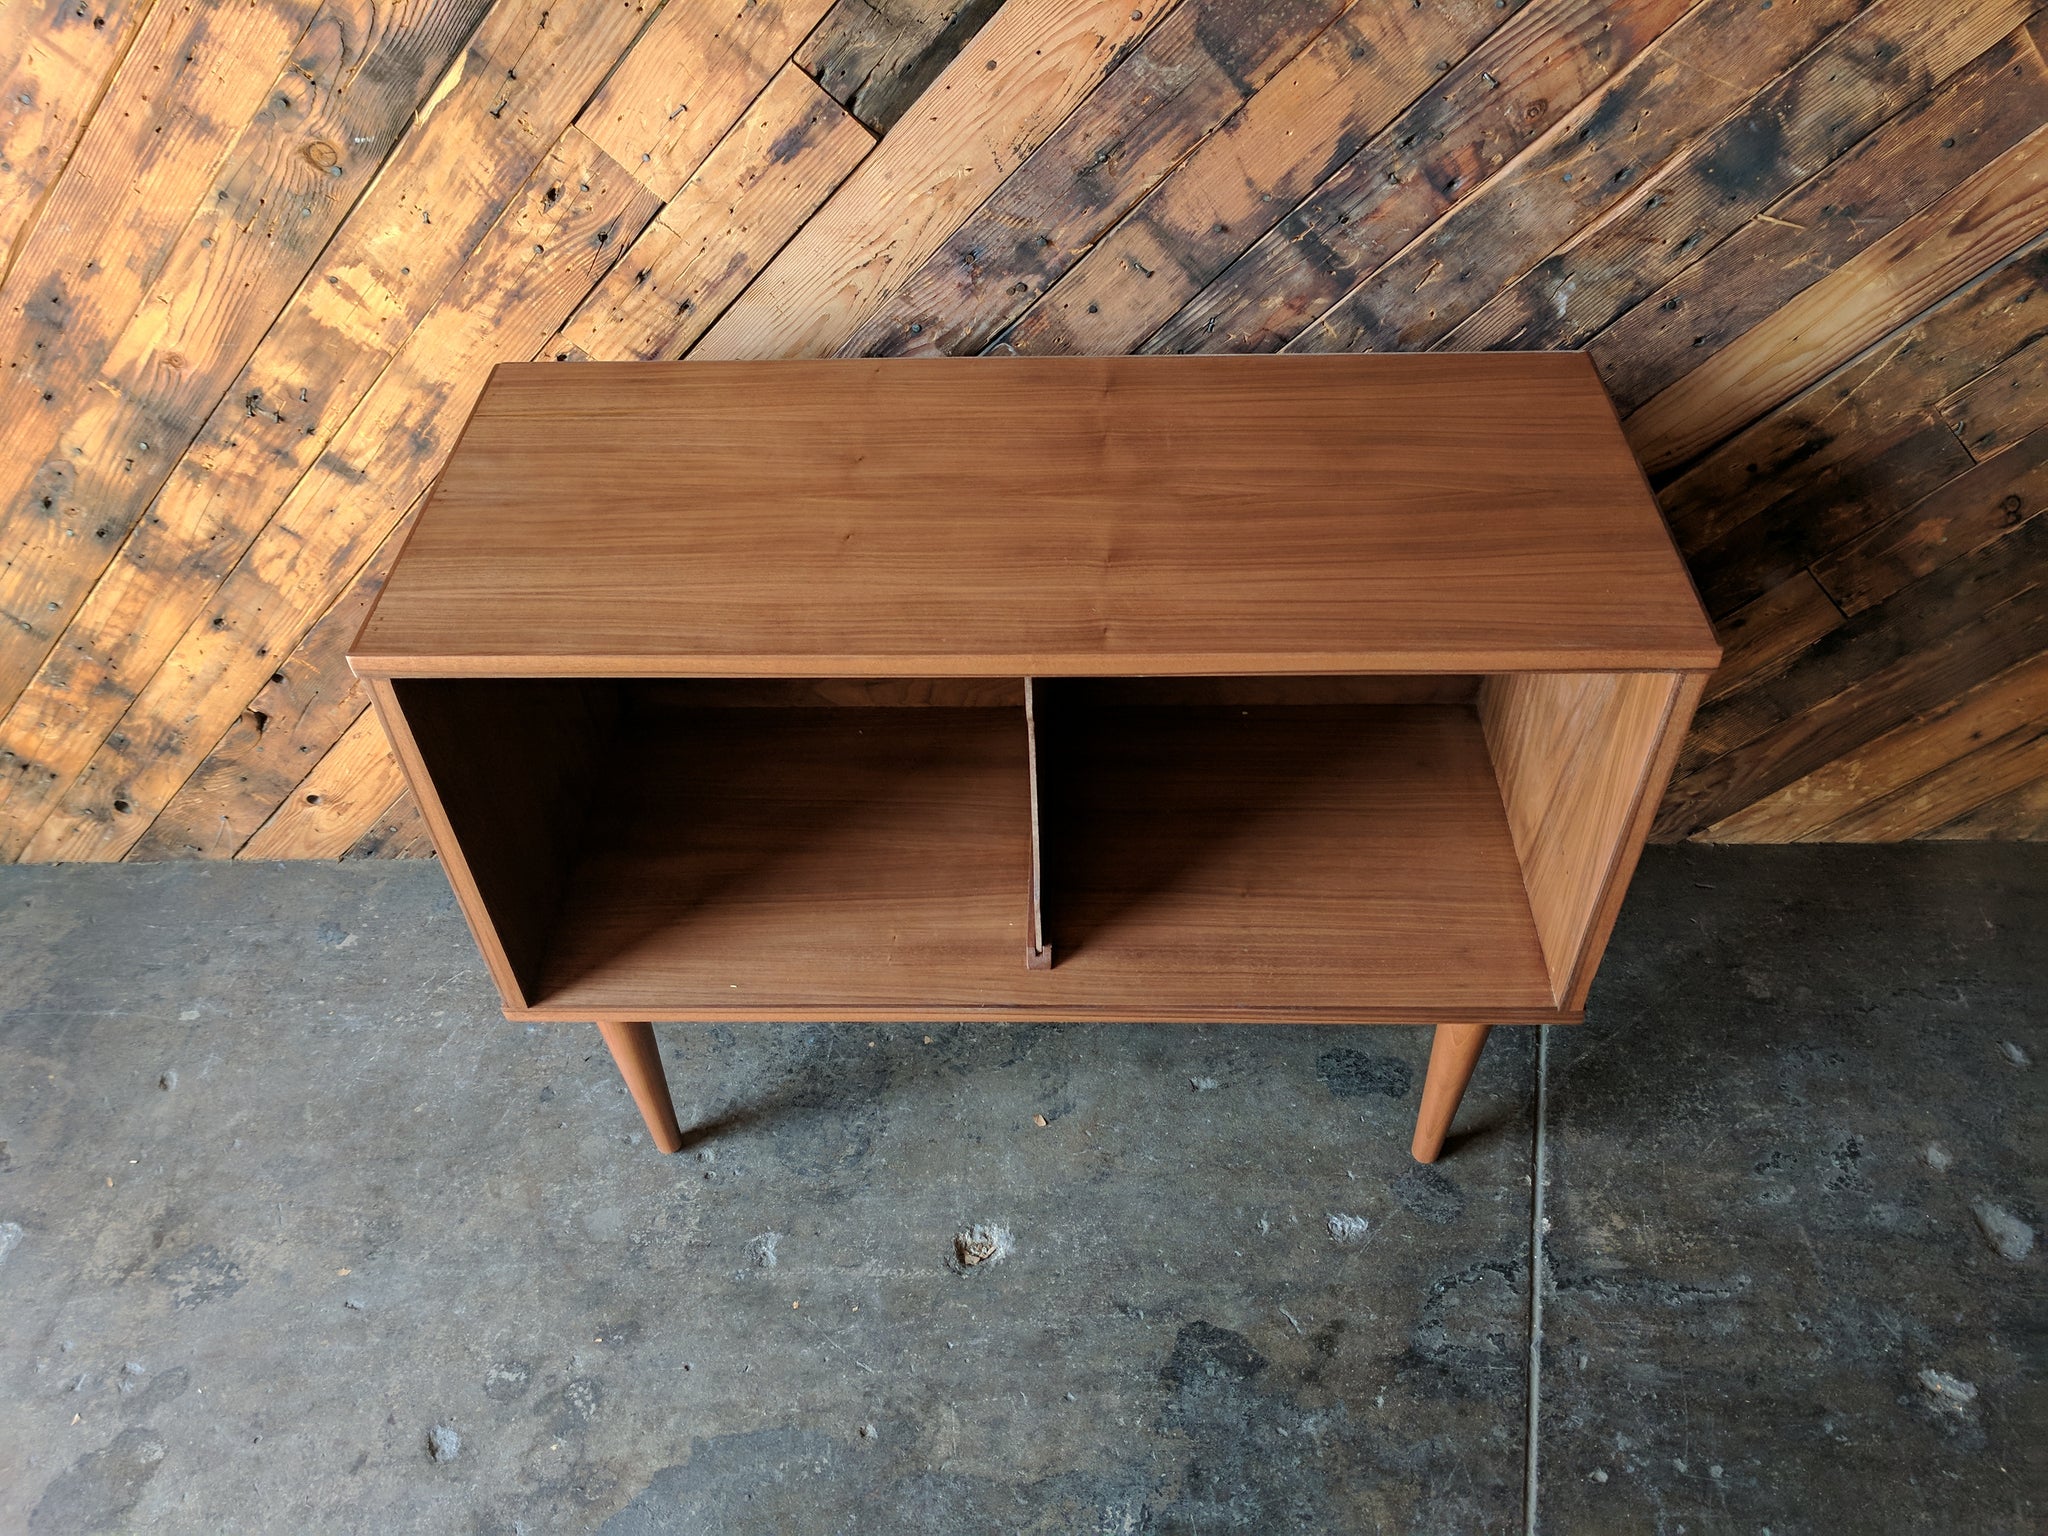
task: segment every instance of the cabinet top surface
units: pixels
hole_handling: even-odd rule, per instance
[[[350,657],[365,675],[727,675],[870,676],[1702,668],[1719,660],[1715,639],[1591,364],[1579,353],[1415,356],[946,359],[500,366],[484,391]]]

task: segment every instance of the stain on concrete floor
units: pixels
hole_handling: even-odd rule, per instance
[[[655,1156],[593,1029],[506,1024],[435,866],[0,869],[0,1531],[1504,1532],[1524,1530],[1538,1032],[1494,1036],[1445,1163],[1418,1170],[1405,1151],[1427,1047],[1422,1030],[1137,1027],[661,1027],[688,1148]],[[1985,1198],[2038,1232],[2044,1196],[2040,1069],[2014,1065],[2003,1043],[2041,1060],[2048,865],[2037,849],[1652,850],[1583,1029],[1549,1032],[1539,1505],[1543,1530],[1838,1531],[1843,1506],[1870,1511],[1870,1530],[2038,1531],[2043,1498],[2042,1253],[2002,1258],[1970,1209]],[[954,1240],[979,1225],[1010,1234],[1002,1261],[963,1267]],[[1333,1240],[1333,1215],[1364,1217],[1363,1236]]]

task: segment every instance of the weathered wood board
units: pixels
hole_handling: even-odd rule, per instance
[[[497,360],[1065,352],[1587,348],[1608,383],[1726,644],[1659,820],[1659,836],[1753,841],[2048,836],[2042,720],[2048,460],[2048,15],[2032,0],[1419,0],[713,0],[428,0],[400,10],[265,0],[220,7],[21,0],[0,19],[0,856],[23,859],[405,857],[432,851],[342,657],[482,377]]]

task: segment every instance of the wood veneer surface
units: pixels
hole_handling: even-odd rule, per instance
[[[368,674],[955,675],[1489,671],[1522,668],[1711,667],[1719,650],[1596,376],[1582,355],[937,359],[500,367],[492,377],[351,657]]]
[[[1681,678],[1661,673],[1523,674],[1489,677],[1481,690],[1479,710],[1555,989],[1562,1000],[1579,977],[1598,911],[1612,883],[1617,860],[1640,843],[1629,838],[1629,823],[1646,790],[1646,780]],[[1663,788],[1661,778],[1647,790],[1653,796]]]

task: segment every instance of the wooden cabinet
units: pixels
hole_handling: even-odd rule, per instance
[[[1434,1023],[1439,1029],[1415,1152],[1434,1158],[1489,1025],[1575,1021],[1716,644],[1603,391],[1582,355],[993,359],[500,367],[480,400],[351,655],[376,700],[511,1018],[599,1021],[663,1148],[679,1145],[649,1020],[926,1020]]]

